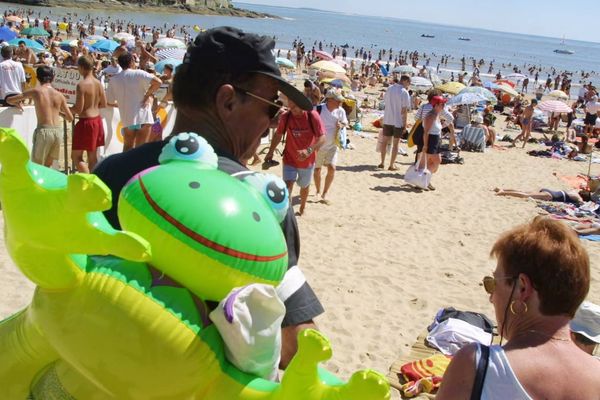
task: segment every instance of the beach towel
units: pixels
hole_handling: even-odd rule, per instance
[[[474,326],[465,321],[453,318],[450,318],[436,325],[429,333],[427,337],[427,342],[434,347],[438,349],[445,355],[453,355],[464,346],[470,343],[478,342],[482,344],[489,345],[492,340],[492,335],[480,328]]]
[[[580,236],[580,239],[585,240],[597,242],[600,242],[600,235],[583,235],[585,236]]]
[[[407,145],[409,148],[415,146],[414,139],[414,134],[418,131],[423,131],[422,122],[420,119],[417,119],[413,125],[407,139]]]
[[[401,367],[401,372],[407,381],[417,381],[423,378],[439,376],[441,379],[450,362],[451,357],[440,354],[434,354],[432,356],[422,359],[407,363]]]
[[[561,175],[557,173],[553,173],[556,177],[567,184],[574,189],[585,189],[588,184],[588,180],[587,176],[581,174],[576,176]]]

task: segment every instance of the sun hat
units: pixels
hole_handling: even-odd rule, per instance
[[[202,31],[189,46],[183,60],[183,64],[188,64],[200,74],[215,72],[236,74],[251,73],[261,74],[273,78],[278,82],[280,91],[303,110],[312,110],[312,104],[306,96],[283,78],[274,56],[275,41],[269,37],[245,32],[236,28],[224,26]]]
[[[476,114],[473,118],[473,122],[480,124],[483,124],[484,120],[483,118],[480,114]]]
[[[595,342],[600,344],[600,306],[590,302],[584,301],[580,306],[570,324],[571,331],[578,333]]]
[[[333,99],[340,102],[343,102],[345,99],[341,92],[336,90],[331,89],[329,90],[328,90],[325,96],[326,99]]]

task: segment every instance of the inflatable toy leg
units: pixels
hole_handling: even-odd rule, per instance
[[[299,333],[298,342],[298,350],[285,372],[277,398],[282,399],[300,398],[305,399],[342,400],[386,400],[390,398],[390,392],[389,385],[384,376],[374,371],[368,370],[356,372],[351,378],[349,382],[341,385],[335,384],[323,383],[318,371],[318,364],[331,358],[332,352],[329,341],[320,333],[310,328]]]
[[[30,322],[27,308],[0,323],[0,399],[26,399],[29,393],[31,383],[37,373],[46,365],[50,363],[58,357],[41,333]]]

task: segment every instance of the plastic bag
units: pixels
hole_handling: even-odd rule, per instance
[[[281,325],[285,312],[285,306],[277,295],[276,290],[273,286],[261,284],[253,284],[233,289],[226,298],[221,301],[216,309],[210,313],[210,318],[216,326],[225,344],[225,351],[227,359],[241,370],[271,380],[276,380],[281,348]]]
[[[431,172],[427,168],[427,158],[424,153],[420,153],[419,157],[416,163],[410,166],[406,172],[404,178],[405,182],[414,186],[418,187],[422,189],[428,189],[431,178]],[[421,162],[422,157],[425,157],[425,163],[423,168],[421,169],[418,168]]]

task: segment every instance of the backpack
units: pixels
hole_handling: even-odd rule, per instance
[[[285,135],[287,132],[288,122],[289,124],[290,111],[287,111],[285,115],[286,121],[285,119],[284,126],[283,130],[281,135]],[[314,125],[312,114],[311,112],[308,112],[308,118],[311,129],[313,133],[317,132]],[[320,114],[323,104],[320,104],[315,107],[316,111]]]

